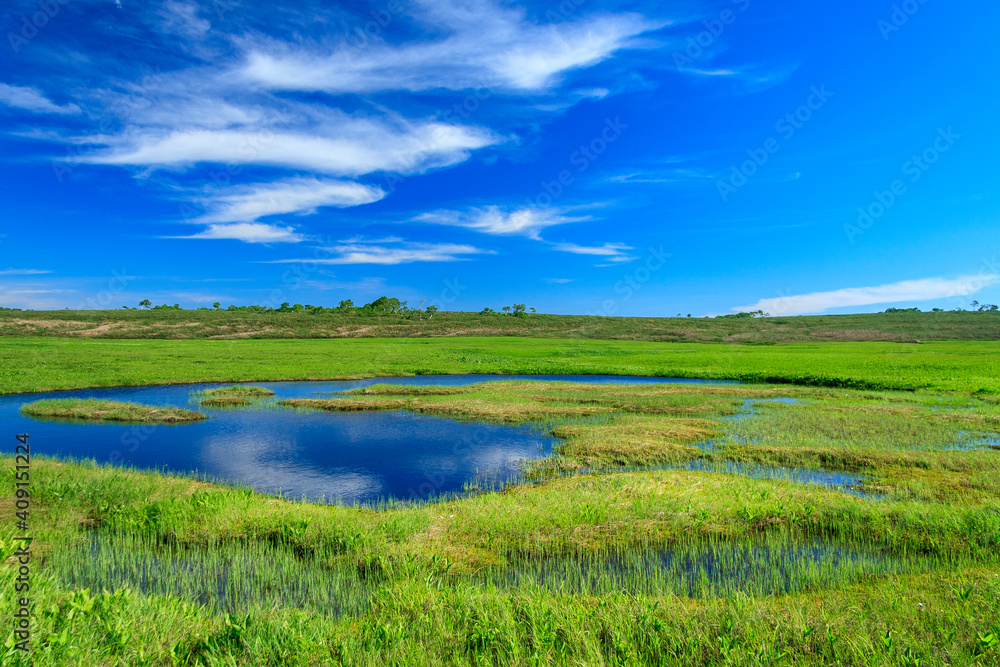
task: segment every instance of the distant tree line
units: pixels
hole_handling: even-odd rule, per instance
[[[312,314],[332,313],[364,315],[414,317],[422,318],[425,313],[430,320],[439,309],[432,304],[424,308],[411,308],[405,300],[383,296],[362,306],[357,306],[349,299],[340,301],[337,306],[323,306],[285,302],[278,307],[255,305],[230,305],[224,310],[232,312],[267,313],[282,312],[300,312]],[[179,304],[169,305],[165,304],[154,306],[148,298],[139,302],[139,308],[145,310],[184,310]],[[213,302],[211,310],[223,310],[221,302]],[[194,310],[204,311],[210,309],[206,307],[200,307]],[[128,309],[127,305],[122,307]]]
[[[523,304],[514,304],[509,306],[503,306],[500,313],[489,307],[484,308],[480,314],[485,316],[498,315],[506,315],[518,317],[527,317],[529,312],[533,314],[537,312],[534,307],[528,308]]]
[[[972,301],[970,311],[966,311],[960,307],[955,308],[953,312],[995,312],[1000,311],[1000,306],[993,304],[981,304],[977,301]],[[918,307],[906,308],[897,308],[891,307],[882,312],[885,313],[904,313],[909,312],[918,313],[923,312]],[[940,313],[946,311],[941,308],[933,308],[930,312]]]
[[[742,312],[717,316],[718,319],[750,319],[755,318],[770,317],[770,314],[762,310],[752,311]],[[692,317],[689,314],[688,317]]]

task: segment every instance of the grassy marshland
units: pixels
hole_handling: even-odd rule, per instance
[[[465,373],[532,374],[602,374],[705,378],[878,390],[920,390],[977,392],[1000,395],[1000,342],[864,343],[796,343],[777,345],[735,345],[731,344],[493,338],[286,340],[78,340],[63,338],[0,338],[0,393],[11,393],[73,388],[203,382],[254,382]]]
[[[262,397],[273,396],[275,392],[269,389],[262,387],[239,385],[228,386],[206,390],[201,394],[208,398],[227,397],[249,397],[253,398]]]
[[[533,483],[436,503],[391,503],[369,509],[303,504],[188,479],[80,463],[31,460],[36,665],[575,665],[695,664],[1000,665],[1000,503],[999,452],[988,447],[1000,434],[1000,400],[967,393],[882,392],[785,386],[614,386],[506,382],[456,388],[376,386],[298,408],[404,409],[431,414],[530,425],[565,438],[555,457],[537,464]],[[859,473],[876,500],[814,484],[681,469],[691,464],[801,466]],[[1,559],[13,551],[14,525],[0,523]],[[8,456],[1,503],[13,504],[14,471]],[[0,583],[5,600],[14,599],[12,564]]]
[[[207,418],[203,413],[174,407],[160,407],[128,402],[94,399],[85,399],[67,398],[65,399],[49,399],[37,401],[24,405],[21,409],[22,414],[34,417],[139,423],[179,423],[203,420]]]
[[[664,342],[784,343],[798,341],[890,341],[905,342],[947,340],[1000,340],[1000,312],[888,313],[754,318],[650,317],[626,317],[534,314],[525,317],[459,312],[437,312],[431,320],[425,315],[374,315],[355,313],[266,312],[189,310],[117,310],[0,311],[0,337],[43,336],[124,339],[227,339],[378,338],[447,336],[510,336],[544,338],[626,340]],[[605,297],[595,297],[596,308]]]
[[[255,400],[275,395],[272,390],[261,387],[236,385],[206,390],[198,394],[200,406],[219,408],[232,407],[243,407],[251,405]]]

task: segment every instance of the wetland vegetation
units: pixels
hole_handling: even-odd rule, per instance
[[[275,395],[272,390],[260,387],[241,385],[229,386],[206,390],[198,395],[199,404],[206,407],[220,408],[231,407],[243,407],[251,405],[254,401]]]
[[[882,391],[787,385],[590,385],[555,382],[495,382],[458,387],[374,385],[301,405],[295,409],[392,409],[533,427],[562,438],[553,456],[531,462],[527,483],[435,502],[386,502],[359,507],[297,503],[203,480],[51,459],[32,459],[37,664],[215,665],[552,664],[851,664],[855,665],[1000,664],[1000,482],[994,473],[1000,453],[988,446],[1000,432],[1000,400],[991,394],[953,391]],[[801,470],[844,476],[850,486],[812,482]],[[754,466],[788,473],[768,477],[743,474]],[[12,502],[13,466],[7,465],[6,502]],[[3,549],[13,551],[12,529],[4,525]],[[13,577],[4,577],[5,595],[12,595]]]
[[[181,383],[341,379],[443,374],[537,374],[638,375],[681,378],[703,378],[878,390],[940,390],[1000,395],[1000,341],[950,341],[915,344],[884,342],[860,343],[835,342],[770,345],[744,345],[701,343],[652,343],[632,341],[523,338],[422,338],[311,340],[83,340],[68,338],[0,338],[0,393],[13,393],[63,389]]]
[[[936,340],[1000,340],[1000,312],[951,311],[926,313],[907,311],[867,314],[778,317],[753,317],[750,313],[720,317],[628,317],[534,314],[454,312],[390,312],[384,308],[354,309],[304,307],[269,310],[258,306],[226,310],[185,310],[169,308],[146,310],[21,311],[0,309],[0,336],[28,336],[129,339],[241,339],[364,338],[462,336],[487,337],[493,336],[670,342],[783,343],[798,341],[828,342],[889,341],[912,343]]]
[[[21,408],[21,413],[32,417],[133,423],[180,423],[204,420],[208,417],[200,412],[169,406],[152,406],[138,403],[86,398],[63,398],[61,399],[47,399],[31,402]]]

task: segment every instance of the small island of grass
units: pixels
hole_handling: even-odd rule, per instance
[[[220,408],[231,407],[243,407],[251,404],[251,400],[247,398],[236,396],[222,396],[213,398],[207,398],[200,401],[200,405],[204,407]]]
[[[204,420],[207,416],[199,412],[168,406],[153,406],[135,403],[96,399],[46,399],[24,405],[21,409],[22,414],[34,417],[139,423],[180,423]]]
[[[246,398],[255,398],[260,397],[273,396],[275,392],[269,389],[262,387],[234,385],[230,386],[206,390],[201,394],[207,398],[220,398],[224,397],[229,398],[239,397]]]
[[[262,387],[234,385],[206,390],[200,393],[201,398],[199,402],[201,406],[214,408],[237,407],[244,407],[250,405],[252,400],[275,395],[272,390]]]

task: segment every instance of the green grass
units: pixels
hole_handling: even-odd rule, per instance
[[[206,397],[213,398],[238,397],[262,397],[273,396],[275,392],[267,388],[241,385],[229,386],[205,390],[200,394]]]
[[[240,385],[223,387],[205,390],[196,394],[200,406],[216,408],[245,407],[252,405],[256,399],[266,398],[274,395],[273,391],[268,388]]]
[[[865,341],[1000,340],[1000,313],[984,312],[903,313],[780,317],[748,319],[669,317],[653,318],[558,315],[541,314],[519,317],[461,312],[438,312],[432,317],[375,316],[355,314],[289,312],[256,314],[243,312],[213,311],[64,310],[60,311],[0,311],[0,336],[62,336],[123,339],[259,338],[263,339],[458,336],[506,336],[552,338],[637,340],[661,342],[719,342],[768,344],[797,341]]]
[[[657,471],[578,476],[450,502],[380,511],[298,504],[196,481],[112,468],[33,460],[35,664],[141,665],[210,664],[310,665],[455,664],[773,664],[780,654],[788,664],[896,665],[920,656],[921,664],[997,664],[1000,656],[991,642],[1000,596],[1000,514],[993,504],[870,501],[815,487],[693,472]],[[4,525],[1,558],[13,552],[13,527]],[[13,599],[13,575],[0,581],[5,600]],[[19,664],[9,650],[4,664]]]
[[[868,389],[924,389],[1000,394],[1000,342],[868,343],[796,343],[768,346],[493,338],[291,340],[79,340],[60,338],[0,338],[0,392],[7,393],[88,387],[123,386],[193,382],[242,382],[349,378],[448,373],[592,374],[643,375],[726,379]]]
[[[783,385],[600,385],[511,381],[459,387],[405,387],[382,384],[292,406],[301,409],[390,409],[525,426],[563,438],[552,457],[532,463],[529,483],[437,501],[352,507],[300,503],[191,478],[34,457],[30,466],[35,665],[826,665],[1000,665],[1000,452],[986,445],[1000,437],[1000,400],[995,394],[994,343],[780,345],[763,347],[495,339],[300,341],[89,341],[5,340],[1,353],[21,360],[4,382],[35,390],[49,382],[238,381],[354,374],[562,369],[566,372],[660,373],[786,372]],[[710,470],[739,470],[738,465],[806,468],[857,473],[866,497],[780,475],[772,479],[685,469],[693,463]],[[0,594],[9,606],[15,598],[14,524],[0,522]],[[14,457],[3,456],[0,505],[15,511]],[[787,384],[802,372],[865,388]],[[38,346],[49,365],[31,375],[20,346]],[[3,664],[24,664],[8,645],[0,648]],[[910,384],[910,390],[871,389]]]
[[[198,404],[204,407],[218,408],[239,407],[245,407],[252,404],[251,399],[235,396],[219,396],[221,397],[201,399]]]
[[[160,407],[134,403],[107,400],[66,398],[41,400],[24,405],[21,409],[22,414],[34,417],[135,423],[179,423],[203,420],[208,416],[195,411],[171,407]]]

